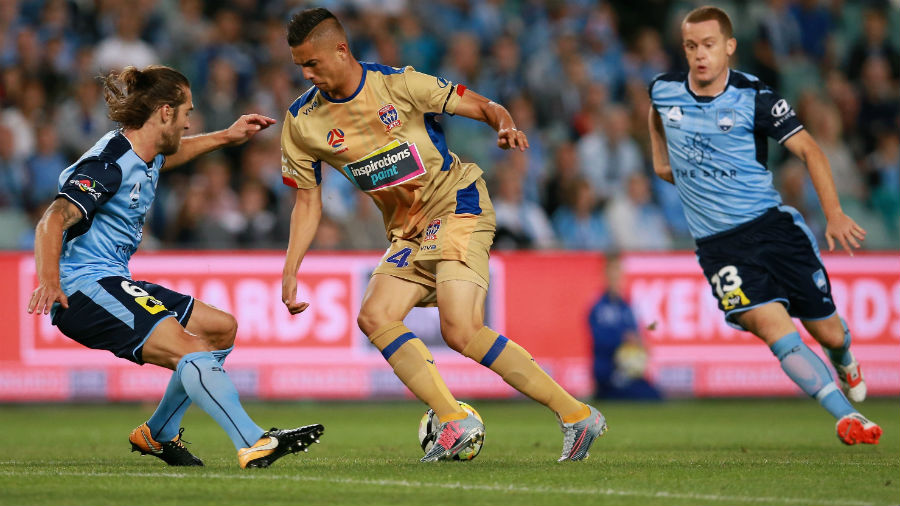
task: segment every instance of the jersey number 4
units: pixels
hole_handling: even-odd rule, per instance
[[[396,264],[396,266],[400,268],[405,267],[409,265],[408,258],[412,251],[412,249],[407,247],[402,249],[388,258],[384,261]]]

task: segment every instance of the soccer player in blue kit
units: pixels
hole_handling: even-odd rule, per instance
[[[170,169],[217,148],[242,144],[276,120],[256,114],[243,115],[227,130],[183,138],[193,106],[189,82],[181,73],[165,66],[151,66],[141,70],[131,67],[105,77],[105,93],[110,118],[122,127],[109,132],[59,176],[59,193],[42,218],[36,228],[35,259],[39,285],[34,291],[27,309],[29,313],[52,315],[52,323],[65,335],[87,347],[106,350],[140,365],[148,363],[174,370],[162,400],[151,418],[132,432],[129,438],[133,451],[158,457],[171,466],[204,465],[183,446],[179,426],[184,412],[193,401],[221,425],[236,447],[240,467],[266,467],[284,455],[304,450],[319,438],[324,429],[319,424],[290,429],[265,431],[253,422],[240,404],[237,391],[222,365],[232,349],[237,327],[233,316],[200,301],[152,283],[132,279],[127,263],[140,244],[145,217],[154,199],[160,171]]]
[[[728,14],[716,7],[704,6],[691,11],[682,22],[682,40],[690,72],[661,74],[649,85],[652,106],[648,117],[655,174],[677,187],[697,249],[698,260],[728,323],[753,333],[768,345],[787,375],[837,419],[837,436],[844,444],[877,444],[883,429],[860,414],[847,400],[864,401],[866,388],[859,365],[850,351],[851,337],[847,325],[836,312],[828,278],[814,238],[797,210],[783,204],[766,166],[768,137],[772,137],[805,162],[828,222],[825,235],[830,251],[837,240],[852,256],[866,232],[842,211],[827,158],[800,122],[790,105],[755,77],[729,68],[729,58],[737,48]],[[801,339],[791,318],[798,318],[827,354],[847,395],[838,388],[827,366]]]

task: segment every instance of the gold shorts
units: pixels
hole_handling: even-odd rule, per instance
[[[442,282],[452,280],[461,280],[473,282],[487,290],[489,283],[489,253],[493,240],[495,228],[495,214],[482,178],[471,185],[457,193],[456,211],[463,211],[433,218],[423,232],[417,237],[410,239],[395,238],[373,274],[385,274],[420,284],[428,288],[430,292],[416,305],[421,306],[434,306],[436,302],[436,285]]]

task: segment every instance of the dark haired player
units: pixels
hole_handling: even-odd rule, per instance
[[[122,127],[106,134],[76,162],[61,172],[58,194],[36,227],[35,258],[39,284],[28,305],[28,313],[52,314],[52,322],[66,336],[90,348],[103,349],[140,365],[148,363],[174,370],[162,401],[150,419],[132,432],[129,438],[133,450],[158,457],[172,466],[203,465],[182,444],[179,424],[189,404],[196,403],[219,423],[236,446],[240,467],[266,467],[283,455],[305,449],[322,435],[322,425],[311,425],[294,429],[264,431],[252,421],[240,404],[237,392],[222,364],[232,348],[238,324],[231,315],[188,296],[149,282],[133,280],[128,267],[129,259],[139,246],[146,214],[154,199],[160,170],[172,168],[219,147],[242,144],[276,120],[255,114],[242,116],[226,130],[182,139],[193,106],[188,80],[177,71],[158,65],[139,70],[131,66],[106,78],[105,89],[110,118]]]
[[[883,429],[857,412],[836,384],[827,366],[803,343],[790,317],[798,318],[828,355],[848,396],[857,403],[865,399],[866,389],[859,365],[850,351],[851,337],[846,324],[836,312],[827,275],[814,238],[797,210],[783,204],[767,168],[767,137],[772,137],[806,163],[828,222],[825,235],[830,251],[837,240],[850,254],[865,237],[865,231],[842,212],[827,159],[786,101],[753,76],[729,69],[729,58],[737,48],[728,14],[715,7],[700,7],[687,14],[682,24],[682,40],[690,72],[659,75],[650,85],[652,105],[649,117],[654,169],[659,176],[677,187],[696,244],[698,259],[729,324],[753,333],[769,346],[787,375],[837,419],[837,435],[844,444],[877,444]]]
[[[484,436],[484,425],[461,409],[437,371],[430,351],[402,322],[413,306],[438,305],[443,338],[453,349],[493,370],[517,390],[547,406],[558,416],[565,437],[560,461],[585,459],[592,442],[606,430],[605,418],[594,408],[577,401],[540,368],[525,349],[484,325],[484,304],[488,282],[488,257],[495,229],[495,215],[478,166],[460,161],[448,148],[438,118],[443,114],[457,114],[488,123],[498,134],[498,147],[525,150],[529,143],[504,107],[447,80],[402,68],[359,62],[352,55],[342,25],[327,9],[309,9],[291,19],[287,35],[293,59],[313,86],[290,106],[282,132],[282,172],[285,183],[297,189],[283,277],[282,300],[293,315],[304,310],[309,304],[297,301],[297,272],[319,223],[322,205],[320,184],[323,161],[332,166],[373,199],[382,212],[390,247],[369,282],[358,318],[359,327],[382,353],[404,384],[440,416],[437,442],[421,461],[448,459]]]

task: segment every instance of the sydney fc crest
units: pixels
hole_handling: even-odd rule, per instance
[[[381,121],[386,127],[386,131],[389,132],[394,128],[400,126],[401,124],[397,110],[392,104],[387,104],[379,109],[378,114]]]
[[[720,131],[724,132],[728,132],[733,128],[735,121],[735,114],[734,109],[728,108],[724,109],[717,109],[717,115],[716,119],[717,125]]]
[[[823,293],[827,293],[828,288],[828,284],[826,276],[823,270],[824,269],[820,269],[814,272],[812,277],[815,284]]]

